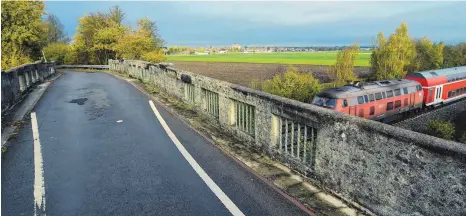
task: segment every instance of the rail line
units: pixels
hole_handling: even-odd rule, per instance
[[[462,101],[466,100],[466,98],[462,98],[448,103],[437,106],[424,107],[419,111],[415,112],[415,111],[406,112],[405,114],[401,113],[397,115],[396,114],[396,118],[392,120],[388,119],[388,121],[381,121],[384,123],[396,126],[396,125],[405,121],[421,117],[430,113],[438,111]]]

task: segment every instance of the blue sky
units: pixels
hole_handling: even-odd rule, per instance
[[[134,26],[139,18],[146,17],[157,22],[160,34],[165,41],[167,46],[177,45],[190,46],[221,46],[236,43],[243,45],[313,46],[336,45],[346,45],[357,42],[363,45],[370,45],[380,31],[387,35],[392,33],[402,20],[407,22],[410,35],[414,37],[426,36],[435,41],[442,41],[448,43],[466,42],[466,2],[351,2],[347,1],[337,2],[333,1],[323,2],[223,2],[177,2],[173,1],[163,2],[132,1],[120,2],[99,1],[95,2],[46,1],[46,12],[56,14],[65,26],[65,30],[70,37],[75,33],[78,18],[87,13],[100,11],[105,12],[111,5],[119,5],[126,13],[125,24]]]

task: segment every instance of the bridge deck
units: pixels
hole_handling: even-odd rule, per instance
[[[104,73],[66,72],[63,76],[52,84],[36,107],[36,112],[43,164],[46,208],[45,213],[52,215],[230,215],[229,211],[221,201],[189,164],[167,134],[148,103],[149,99],[129,84]],[[227,156],[157,104],[155,104],[161,115],[180,142],[203,169],[240,211],[246,215],[304,215],[302,211]],[[31,215],[34,211],[34,190],[35,178],[34,144],[31,120],[28,120],[2,158],[2,213],[6,215]]]

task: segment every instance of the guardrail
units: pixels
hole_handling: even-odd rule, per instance
[[[68,68],[85,69],[109,69],[109,66],[107,65],[57,65],[56,68],[59,69],[64,68]]]
[[[161,90],[187,103],[194,105],[196,110],[208,116],[222,128],[225,132],[245,141],[245,145],[261,149],[275,159],[319,182],[326,188],[346,198],[357,201],[378,214],[388,215],[412,214],[417,213],[439,215],[445,214],[452,215],[466,214],[466,145],[448,141],[373,121],[363,119],[262,92],[181,70],[166,65],[130,60],[109,60],[109,70],[124,73],[156,86]]]
[[[43,82],[44,79],[51,75],[55,73],[55,63],[51,62],[52,63],[38,63],[26,64],[16,67],[12,68],[1,73],[1,96],[2,96],[1,100],[2,116],[6,113],[19,102],[20,102],[33,86],[39,83]]]

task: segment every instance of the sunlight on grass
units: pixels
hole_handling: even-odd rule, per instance
[[[292,64],[328,65],[333,65],[336,60],[336,51],[330,51],[328,52],[291,52],[269,53],[233,53],[223,54],[201,55],[171,55],[167,56],[167,61],[189,61],[212,62],[228,62],[251,63],[269,63]],[[370,56],[370,51],[362,51],[355,62],[355,66],[369,66]]]

